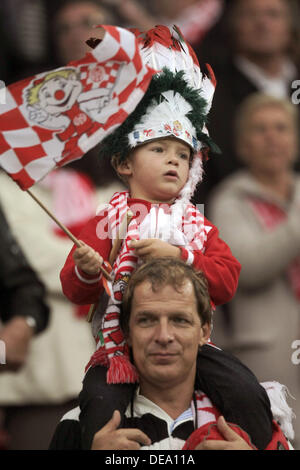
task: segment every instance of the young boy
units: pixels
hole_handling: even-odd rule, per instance
[[[113,165],[130,190],[115,194],[106,208],[88,224],[79,236],[83,246],[71,250],[61,274],[63,291],[72,302],[80,304],[96,303],[97,307],[93,320],[93,330],[97,343],[97,350],[89,362],[80,397],[82,440],[84,448],[90,448],[94,434],[109,420],[117,407],[123,415],[130,400],[134,384],[138,379],[134,366],[130,361],[130,352],[119,326],[119,320],[122,297],[128,279],[137,266],[148,258],[171,256],[181,258],[206,275],[212,303],[216,306],[227,302],[234,296],[241,266],[232,255],[229,248],[218,236],[218,231],[189,201],[202,175],[202,150],[212,145],[204,125],[213,93],[213,80],[201,80],[201,72],[191,49],[170,34],[169,29],[160,27],[147,34],[143,46],[156,63],[178,64],[171,70],[163,70],[154,77],[144,97],[133,112],[117,130],[103,141],[101,154],[112,159]],[[240,425],[249,435],[258,448],[264,448],[272,438],[272,416],[267,396],[250,371],[236,360],[212,345],[199,352],[196,383],[198,388],[207,394],[228,420]],[[102,263],[106,266],[118,238],[125,238],[115,257],[111,258],[113,283],[106,282],[101,272]],[[233,411],[230,407],[233,393],[239,406]],[[129,213],[131,218],[124,230],[124,222]],[[188,65],[188,73],[183,74],[184,64]]]

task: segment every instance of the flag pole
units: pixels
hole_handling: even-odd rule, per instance
[[[32,190],[27,189],[26,191],[38,204],[63,231],[73,242],[77,247],[81,247],[82,246],[80,242],[68,229],[68,228],[57,219],[52,212],[50,212],[48,208],[30,191]],[[108,272],[101,266],[100,265],[100,269],[105,277],[112,282],[112,278]]]

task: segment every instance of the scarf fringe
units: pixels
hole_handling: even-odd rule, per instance
[[[119,355],[111,358],[109,368],[107,374],[107,384],[128,383],[133,383],[138,382],[139,378],[136,369],[132,363],[130,362],[128,358],[123,355]]]
[[[106,367],[110,366],[109,365],[108,357],[104,346],[102,346],[94,352],[85,368],[85,373],[90,367],[94,367],[100,365]]]
[[[293,398],[286,386],[275,381],[271,381],[260,383],[265,389],[267,393],[270,400],[271,405],[271,409],[274,419],[279,423],[280,427],[285,435],[289,440],[293,440],[295,436],[292,421],[295,417],[295,415],[291,407],[288,405],[287,400],[288,396]]]

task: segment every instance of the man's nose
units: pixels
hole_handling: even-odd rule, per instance
[[[160,344],[165,345],[169,343],[173,342],[174,338],[173,331],[172,327],[167,320],[164,320],[159,323],[156,328],[155,335],[155,341]]]
[[[269,127],[267,128],[266,128],[264,133],[265,139],[266,139],[270,142],[272,142],[278,140],[278,136],[280,139],[280,133],[277,128],[273,127]]]

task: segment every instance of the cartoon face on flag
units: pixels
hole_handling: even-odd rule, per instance
[[[48,73],[43,78],[33,81],[24,91],[24,100],[29,121],[47,129],[56,130],[53,134],[61,142],[66,144],[60,146],[64,164],[68,161],[68,155],[72,155],[73,160],[77,152],[81,156],[80,144],[79,139],[91,135],[97,130],[101,128],[101,122],[97,122],[104,106],[108,104],[111,98],[111,92],[120,64],[102,67],[94,64],[75,68],[71,67]]]
[[[156,71],[143,63],[135,34],[119,27],[103,26],[106,32],[103,40],[81,60],[71,63],[67,66],[23,80],[8,87],[6,105],[0,105],[0,164],[23,189],[27,189],[42,178],[51,170],[81,157],[124,121],[135,108],[145,93],[153,75]]]

